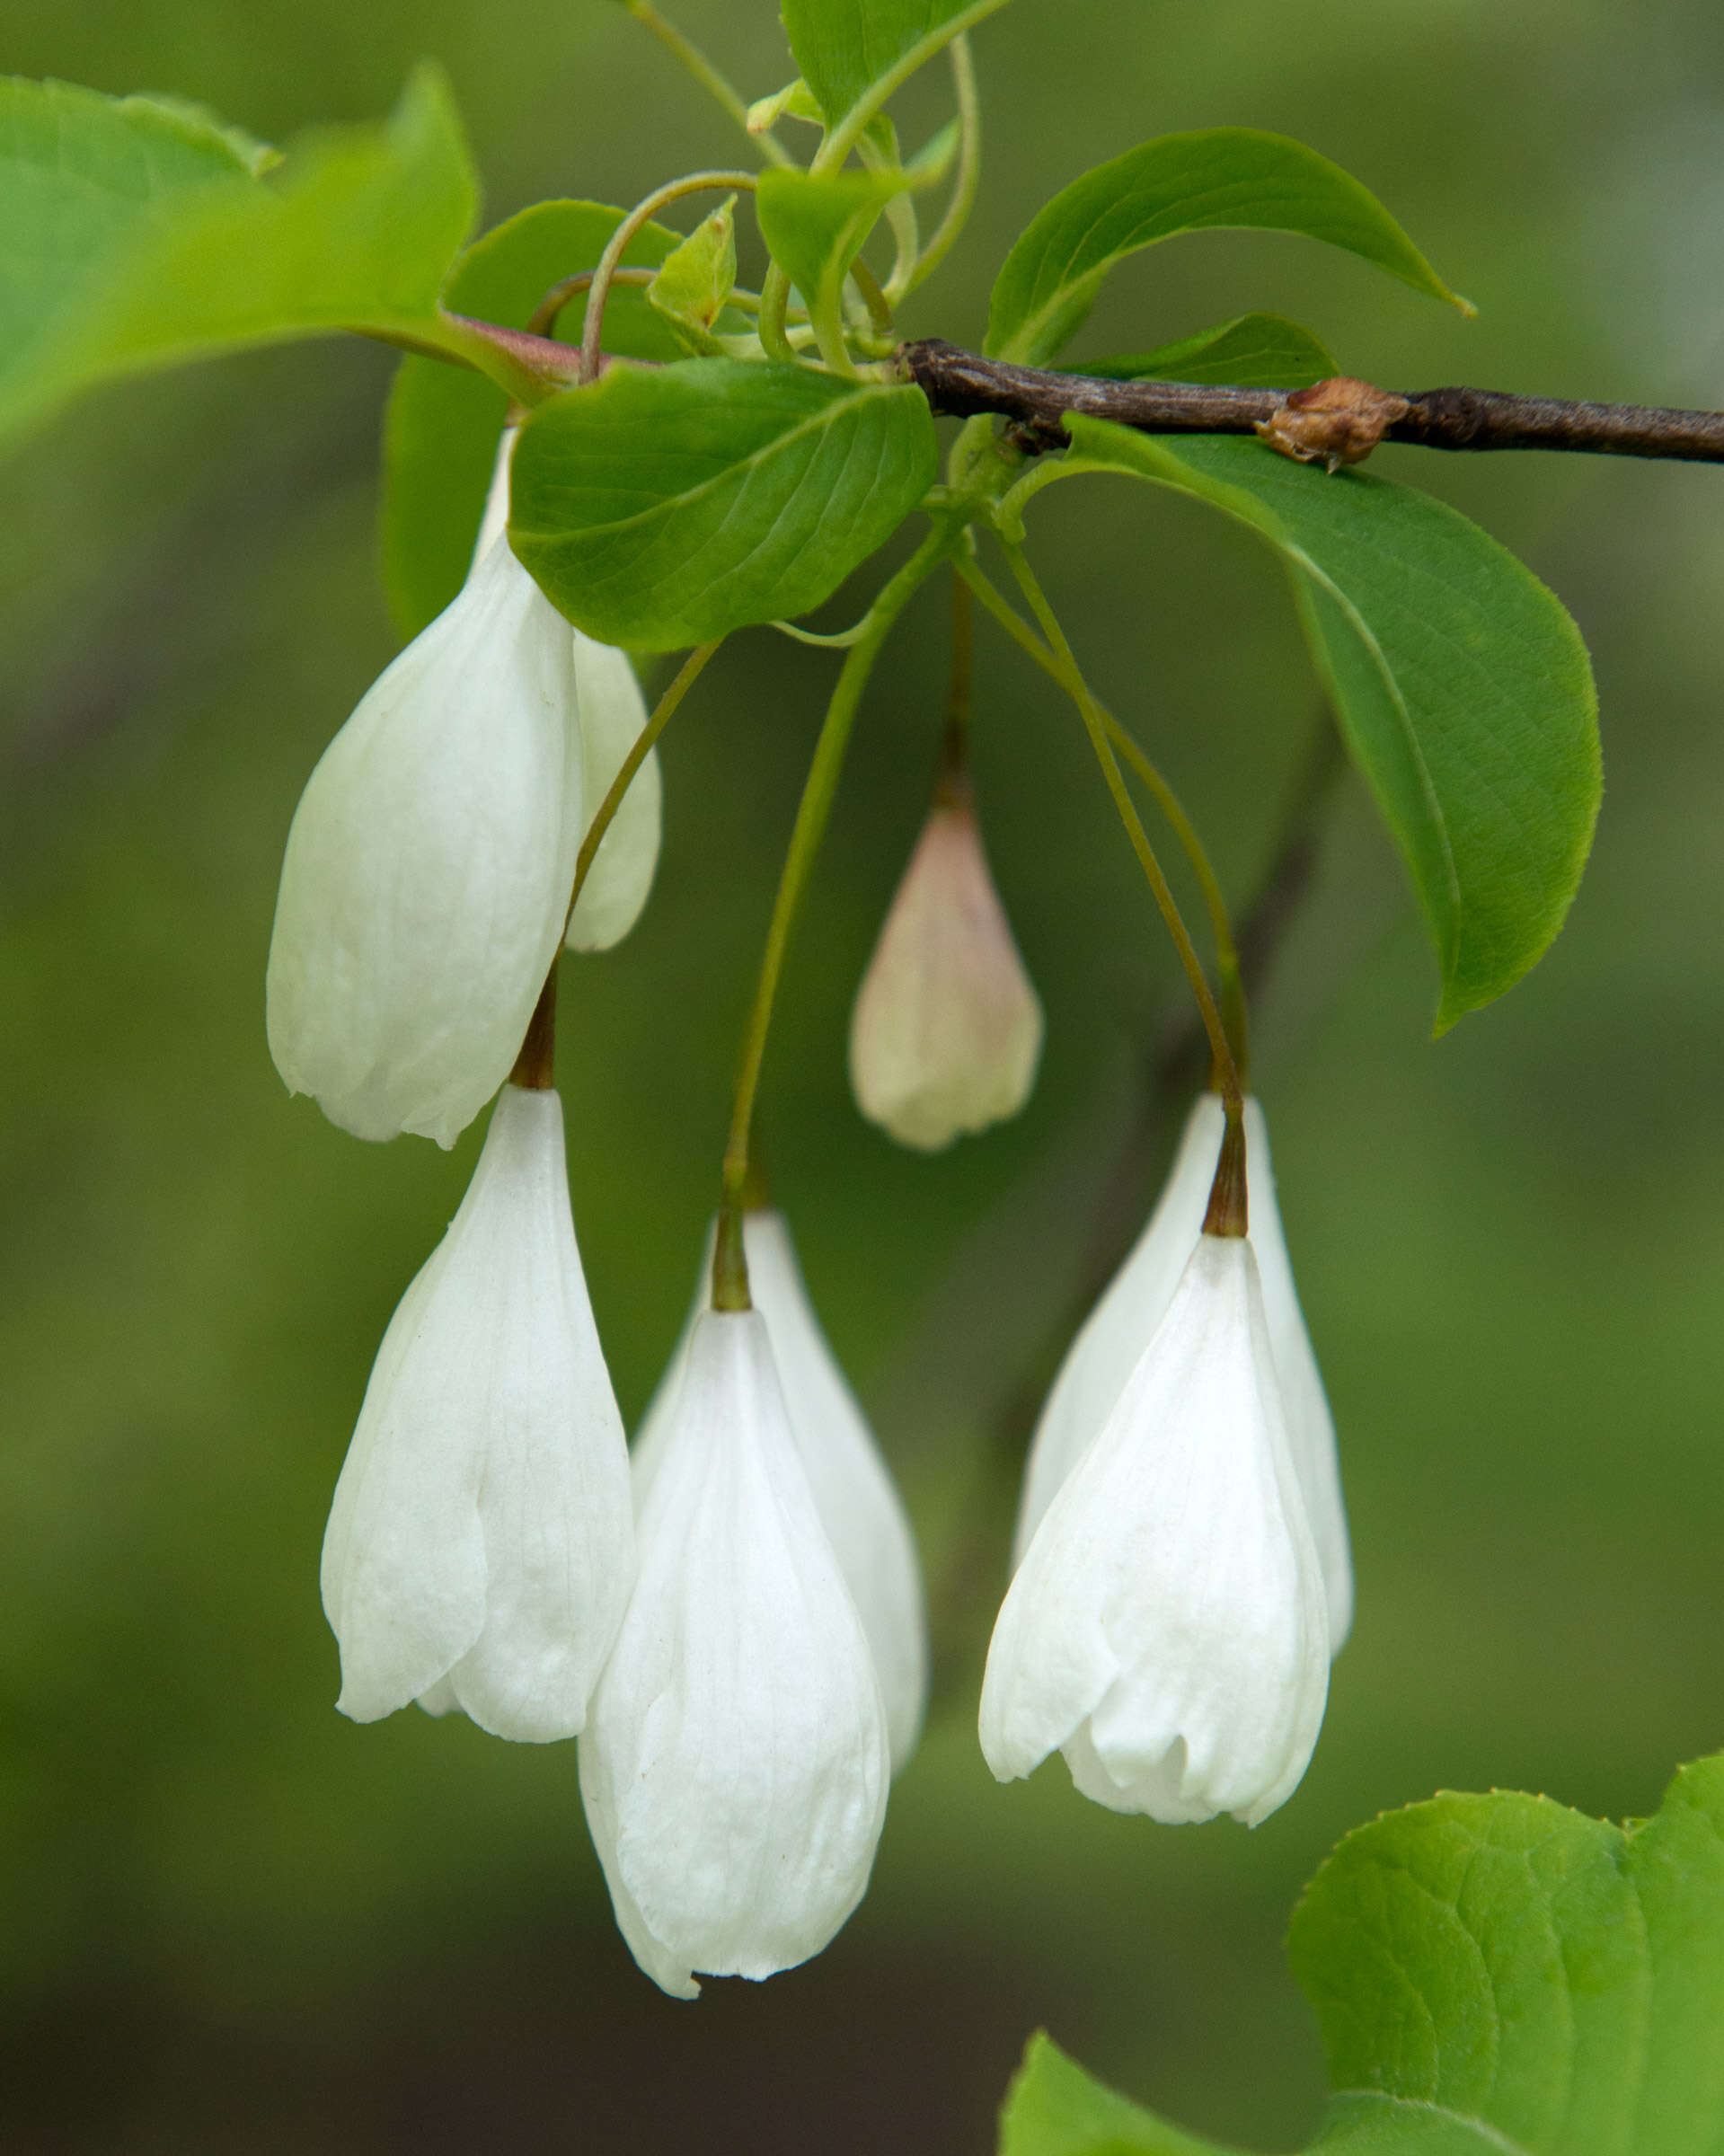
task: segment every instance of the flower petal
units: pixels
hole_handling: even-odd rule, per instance
[[[1014,1567],[1021,1559],[1052,1498],[1104,1421],[1144,1347],[1164,1314],[1201,1230],[1225,1121],[1219,1096],[1205,1091],[1190,1110],[1171,1169],[1150,1221],[1068,1351],[1039,1420],[1028,1461],[1013,1549]],[[1324,1577],[1331,1654],[1339,1651],[1352,1624],[1353,1588],[1349,1543],[1332,1418],[1297,1295],[1278,1205],[1268,1129],[1260,1105],[1253,1097],[1245,1103],[1251,1239],[1260,1268],[1265,1312],[1280,1383],[1289,1445]]]
[[[1328,1647],[1322,1577],[1290,1457],[1254,1257],[1247,1241],[1202,1236],[1166,1315],[1101,1433],[1055,1498],[1005,1597],[989,1654],[981,1709],[982,1749],[999,1779],[1021,1775],[1061,1745],[1081,1789],[1113,1807],[1176,1822],[1231,1813],[1255,1825],[1295,1787],[1314,1744],[1327,1691]]]
[[[1148,1223],[1069,1348],[1039,1418],[1027,1462],[1012,1553],[1013,1568],[1019,1565],[1052,1500],[1111,1412],[1129,1375],[1164,1315],[1199,1238],[1224,1129],[1224,1106],[1216,1093],[1200,1093],[1189,1111],[1170,1172]]]
[[[561,936],[581,826],[582,773],[573,729],[574,667],[570,630],[500,540],[480,561],[455,600],[384,672],[321,758],[299,802],[287,841],[268,966],[270,1050],[291,1091],[312,1093],[333,1122],[367,1139],[416,1131],[447,1147],[508,1075]]]
[[[1351,1629],[1354,1602],[1350,1543],[1341,1484],[1335,1427],[1317,1361],[1299,1302],[1279,1212],[1267,1125],[1259,1101],[1248,1098],[1245,1108],[1251,1238],[1261,1276],[1265,1312],[1281,1388],[1291,1451],[1323,1574],[1331,1656],[1339,1652]]]
[[[927,1692],[927,1628],[920,1570],[913,1533],[894,1482],[852,1390],[831,1351],[808,1294],[786,1222],[776,1211],[752,1211],[744,1216],[744,1243],[753,1303],[765,1321],[797,1447],[822,1523],[854,1603],[873,1656],[887,1714],[894,1773],[906,1764],[919,1739]],[[694,1324],[709,1300],[714,1228],[710,1226],[688,1321],[639,1430],[632,1453],[637,1513],[643,1505],[662,1455]]]
[[[695,1327],[671,1426],[639,1524],[640,1577],[583,1740],[583,1788],[626,1937],[637,1918],[660,1966],[760,1978],[805,1960],[827,1942],[862,1897],[883,1818],[888,1776],[887,1729],[872,1660],[797,1457],[765,1321],[755,1312],[703,1313]]]
[[[323,1602],[343,1656],[342,1711],[368,1721],[419,1698],[434,1713],[455,1702],[493,1734],[539,1742],[577,1734],[623,1614],[632,1577],[632,1521],[623,1430],[591,1316],[570,1218],[559,1097],[508,1086],[500,1098],[471,1186],[444,1240],[405,1295],[381,1348],[332,1510],[323,1558]]]

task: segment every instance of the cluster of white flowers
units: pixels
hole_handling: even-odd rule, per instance
[[[470,1189],[385,1331],[336,1490],[323,1556],[323,1600],[341,1653],[341,1710],[367,1722],[414,1701],[519,1742],[579,1737],[579,1789],[622,1931],[641,1966],[672,1995],[694,1997],[696,1973],[765,1977],[820,1950],[864,1893],[893,1776],[915,1751],[927,1700],[926,1626],[915,1549],[897,1492],[815,1316],[784,1220],[763,1208],[739,1224],[751,1308],[712,1308],[712,1233],[688,1321],[630,1455],[588,1295],[570,1214],[560,1100],[523,1043],[559,948],[603,949],[628,932],[646,898],[659,846],[659,772],[641,765],[570,914],[576,855],[646,715],[628,657],[570,629],[508,550],[506,447],[464,588],[369,691],[310,778],[287,844],[269,974],[270,1045],[286,1080],[362,1137],[420,1132],[447,1146],[491,1097],[497,1101]],[[1347,1543],[1329,1415],[1291,1282],[1260,1110],[1247,1103],[1251,1239],[1202,1232],[1225,1118],[1206,1095],[1145,1234],[1074,1345],[1043,1414],[1025,1484],[1016,1567],[991,1648],[982,1701],[982,1746],[1003,1779],[1063,1748],[1079,1789],[1104,1804],[1170,1820],[1267,1816],[1304,1772],[1351,1605]],[[905,1142],[929,1148],[1016,1110],[1033,1082],[1042,1018],[988,871],[968,801],[946,791],[921,838],[857,1000],[851,1061],[862,1105]]]

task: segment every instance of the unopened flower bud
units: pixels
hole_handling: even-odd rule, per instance
[[[694,1972],[761,1978],[801,1963],[827,1945],[863,1894],[883,1820],[889,1772],[885,1717],[868,1641],[818,1515],[790,1425],[765,1322],[757,1311],[706,1311],[695,1324],[660,1459],[638,1520],[639,1579],[580,1744],[580,1789],[620,1928],[639,1965],[672,1996],[695,1996]]]
[[[778,1212],[756,1210],[743,1215],[743,1240],[751,1299],[767,1328],[795,1442],[818,1514],[858,1612],[875,1662],[886,1710],[894,1773],[901,1769],[915,1749],[925,1706],[928,1677],[927,1630],[919,1566],[911,1529],[885,1461],[826,1339],[804,1284],[788,1225]],[[660,1466],[695,1324],[710,1300],[713,1233],[710,1230],[689,1320],[641,1425],[632,1453],[635,1502],[640,1511]]]
[[[1289,1451],[1255,1259],[1248,1239],[1201,1235],[1165,1315],[1103,1426],[1054,1497],[1007,1594],[991,1643],[980,1710],[981,1747],[998,1779],[1021,1777],[1060,1747],[1080,1791],[1110,1808],[1176,1823],[1205,1820],[1224,1811],[1255,1825],[1287,1798],[1305,1769],[1322,1719],[1330,1660],[1322,1578]]]
[[[849,1035],[852,1086],[862,1112],[906,1145],[932,1152],[1019,1112],[1032,1088],[1043,1037],[1042,1008],[1024,968],[990,871],[967,788],[949,784],[935,801],[888,913],[856,1000]]]
[[[570,1215],[561,1104],[557,1093],[506,1086],[500,1097],[472,1182],[446,1234],[402,1297],[380,1348],[332,1506],[322,1558],[323,1606],[341,1648],[341,1711],[370,1722],[418,1699],[434,1713],[457,1705],[492,1734],[533,1742],[577,1735],[628,1598],[633,1574],[632,1516],[623,1434],[587,1293]]]

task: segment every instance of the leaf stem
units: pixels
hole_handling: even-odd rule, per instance
[[[687,693],[720,647],[722,638],[695,648],[665,691],[627,753],[587,831],[578,854],[570,901],[565,918],[565,937],[595,858],[634,776]]]
[[[973,597],[970,587],[955,565],[952,587],[951,667],[942,769],[942,783],[956,782],[967,766],[972,700],[974,653]]]
[[[758,184],[753,173],[721,170],[690,173],[657,188],[634,207],[614,229],[592,275],[581,337],[579,380],[583,384],[590,384],[598,375],[604,312],[611,282],[629,243],[659,208],[690,193],[731,188],[753,193]]]
[[[800,800],[779,883],[739,1059],[731,1122],[723,1162],[721,1218],[714,1262],[714,1308],[747,1308],[747,1272],[741,1251],[739,1221],[748,1188],[753,1115],[775,998],[789,942],[827,822],[860,701],[879,651],[903,608],[951,546],[952,519],[943,517],[879,593],[857,641],[848,653],[828,703]],[[739,1224],[727,1234],[726,1220],[732,1218]],[[724,1301],[740,1292],[743,1302]]]
[[[1125,783],[1103,718],[1057,621],[1019,544],[1002,540],[1009,564],[1060,668],[1059,678],[1080,711],[1102,773],[1191,986],[1209,1039],[1216,1088],[1225,1102],[1230,1125],[1242,1115],[1243,1092],[1238,1068],[1210,986],[1185,923]]]
[[[1199,886],[1216,946],[1219,986],[1218,1007],[1243,1086],[1249,1082],[1249,1021],[1240,955],[1226,903],[1206,846],[1175,791],[1137,741],[1110,711],[1098,702],[1094,704],[1113,747],[1125,757],[1151,792],[1187,857]],[[1012,639],[1059,685],[1069,690],[1067,676],[1058,658],[1020,616],[971,555],[954,553],[954,565],[960,578]]]
[[[935,270],[962,233],[971,211],[979,186],[981,165],[981,108],[968,33],[960,32],[949,46],[960,131],[958,166],[953,190],[944,215],[918,257],[903,288],[905,295],[917,287]]]
[[[795,162],[770,128],[756,132],[747,128],[747,105],[738,92],[683,31],[668,22],[648,0],[624,0],[628,12],[654,35],[774,163],[788,167]]]
[[[597,273],[596,270],[586,270],[567,277],[548,289],[535,309],[527,326],[529,333],[548,339],[553,336],[557,318],[571,299],[590,287]],[[618,267],[612,271],[612,285],[650,286],[659,272],[650,267]]]
[[[787,336],[786,326],[791,279],[775,260],[770,261],[763,281],[757,326],[764,349],[773,358],[793,362],[797,355]]]

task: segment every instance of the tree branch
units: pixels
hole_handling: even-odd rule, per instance
[[[996,414],[1019,423],[1035,447],[1058,447],[1065,442],[1064,418],[1071,412],[1105,419],[1150,433],[1251,433],[1282,415],[1296,391],[1154,382],[1121,382],[1020,367],[988,359],[940,340],[925,340],[901,346],[898,361],[940,416]],[[1724,413],[1601,404],[1462,387],[1401,393],[1406,412],[1383,428],[1382,439],[1450,450],[1551,449],[1699,461],[1724,461]]]

